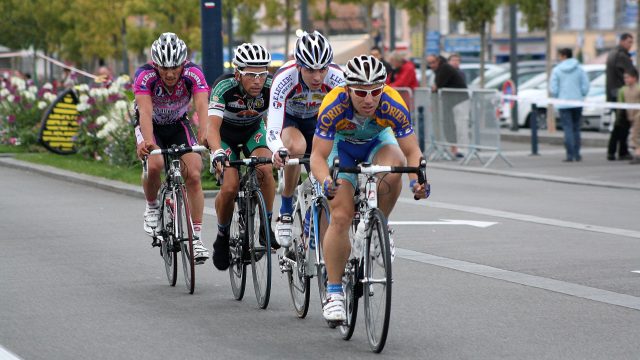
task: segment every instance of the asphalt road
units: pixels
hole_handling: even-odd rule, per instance
[[[568,184],[432,169],[433,196],[429,201],[416,202],[405,192],[390,221],[425,221],[429,224],[394,224],[398,256],[394,264],[393,308],[389,338],[380,358],[411,359],[640,359],[640,272],[640,238],[640,224],[637,220],[640,191]],[[0,185],[4,190],[0,203],[2,250],[0,254],[0,359],[210,359],[233,358],[324,359],[372,357],[361,321],[351,342],[341,340],[337,331],[328,328],[321,316],[316,284],[312,283],[311,307],[305,320],[295,318],[284,277],[275,271],[271,301],[267,310],[258,310],[250,279],[244,301],[233,301],[227,272],[217,272],[209,262],[197,268],[195,295],[187,294],[180,274],[176,288],[168,286],[157,248],[152,249],[142,230],[143,201],[133,197],[55,179],[25,171],[0,167]],[[204,236],[209,247],[215,235],[215,217],[206,215]],[[487,222],[478,226],[444,223],[446,219]]]

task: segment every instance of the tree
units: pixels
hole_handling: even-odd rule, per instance
[[[486,42],[486,31],[487,25],[493,21],[496,11],[502,0],[453,0],[449,5],[449,10],[451,19],[464,22],[467,29],[472,32],[479,33],[481,38],[480,61],[480,84],[484,87],[484,70]]]
[[[296,25],[295,18],[296,8],[292,0],[284,0],[284,3],[279,0],[269,0],[265,2],[266,14],[264,21],[267,26],[277,26],[283,23],[285,24],[284,37],[284,52],[285,60],[289,53],[289,39],[291,32],[291,27]]]
[[[523,15],[523,22],[527,25],[530,30],[539,29],[544,29],[546,42],[546,68],[547,82],[548,84],[552,67],[551,56],[552,52],[551,45],[551,31],[553,15],[551,3],[551,0],[507,0],[508,4],[516,4]],[[547,105],[547,128],[549,132],[555,132],[555,114],[552,103]],[[547,90],[547,96],[551,96],[548,88]]]
[[[423,34],[423,53],[421,57],[421,86],[427,86],[426,66],[427,68],[426,59],[426,38],[428,31],[428,21],[429,15],[433,9],[431,0],[395,0],[395,4],[399,7],[405,9],[409,13],[410,19],[410,25],[415,26],[419,25],[421,34]]]

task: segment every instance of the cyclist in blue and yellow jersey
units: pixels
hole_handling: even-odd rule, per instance
[[[334,89],[326,95],[320,108],[311,155],[311,171],[322,184],[325,195],[334,196],[330,203],[331,220],[324,238],[323,247],[328,279],[328,300],[323,309],[323,316],[329,321],[341,321],[346,319],[342,286],[342,275],[350,253],[349,230],[354,213],[354,194],[356,183],[356,174],[340,174],[335,184],[330,174],[329,167],[335,157],[339,158],[340,166],[354,167],[362,161],[385,166],[418,166],[422,155],[411,123],[409,111],[398,92],[385,84],[386,72],[383,64],[373,56],[362,55],[353,58],[347,64],[345,75],[346,85]],[[379,207],[388,218],[402,190],[401,174],[385,174],[384,179],[378,182]],[[419,185],[416,174],[409,174],[409,186],[417,198],[425,198],[429,196],[428,184]],[[392,257],[395,250],[391,241]]]
[[[279,150],[295,155],[310,154],[318,111],[323,99],[327,93],[344,82],[344,75],[340,67],[333,62],[333,51],[327,39],[316,30],[311,35],[305,32],[297,41],[295,51],[295,60],[287,63],[275,74],[271,92],[271,101],[268,115],[267,142],[274,155],[274,162],[277,167],[283,166],[284,159],[280,158]],[[277,239],[281,246],[288,247],[291,243],[293,200],[293,194],[300,175],[300,167],[289,166],[284,169],[284,186],[279,217],[276,227]]]
[[[234,73],[220,76],[214,84],[209,105],[206,136],[206,141],[211,151],[212,164],[219,176],[224,164],[228,160],[238,160],[242,152],[245,156],[272,157],[266,142],[265,117],[269,108],[269,96],[272,80],[267,68],[271,61],[271,54],[259,44],[243,43],[235,49],[233,63],[236,67]],[[237,169],[232,167],[224,167],[224,181],[216,198],[215,204],[218,221],[218,234],[213,246],[213,264],[220,270],[226,270],[230,264],[230,251],[229,247],[230,227],[234,208],[233,201],[239,190],[239,175]],[[262,165],[258,167],[261,190],[263,194],[270,224],[275,190],[275,185],[271,165]],[[272,248],[278,248],[277,242],[271,241]],[[269,230],[274,238],[270,225]]]
[[[193,97],[198,116],[202,119],[207,115],[207,100],[209,88],[200,67],[187,60],[187,45],[173,33],[163,33],[151,46],[151,63],[143,65],[136,71],[134,86],[136,117],[137,154],[141,158],[148,155],[151,150],[183,144],[189,146],[198,145],[187,115]],[[193,223],[193,246],[196,264],[201,264],[209,257],[209,253],[201,241],[201,232],[204,198],[200,180],[202,157],[197,153],[188,153],[181,156],[181,160],[184,164],[184,173]],[[143,180],[143,187],[147,203],[144,215],[144,230],[150,235],[154,234],[160,218],[160,206],[157,196],[161,183],[161,174],[164,168],[162,157],[154,156],[148,158],[148,175]]]

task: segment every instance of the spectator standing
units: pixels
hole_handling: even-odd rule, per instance
[[[640,164],[640,110],[632,109],[627,110],[623,109],[619,109],[616,117],[616,121],[624,121],[631,124],[631,141],[635,148],[634,156],[630,163],[633,164]],[[624,103],[632,103],[636,104],[640,103],[640,87],[638,84],[638,71],[634,68],[625,71],[623,78],[625,86],[621,88],[618,94],[618,101]]]
[[[377,46],[373,46],[370,50],[370,55],[374,56],[376,58],[381,61],[388,75],[388,76],[392,73],[393,69],[389,62],[385,61],[383,57],[381,49]]]
[[[397,50],[390,53],[389,58],[389,62],[393,70],[391,76],[387,76],[387,84],[394,88],[407,87],[413,89],[419,86],[416,75],[415,67],[413,63],[405,58],[405,56]]]
[[[608,102],[616,102],[619,90],[624,84],[623,76],[626,71],[634,68],[629,52],[633,44],[633,36],[628,33],[623,33],[619,39],[619,45],[610,52],[607,59],[606,68],[606,93]],[[627,141],[630,126],[629,121],[616,121],[609,140],[607,158],[609,160],[615,160],[616,149],[618,151],[618,160],[629,160],[632,158],[628,150]]]
[[[449,64],[444,57],[432,54],[427,57],[427,63],[429,67],[435,74],[435,82],[432,86],[432,91],[436,93],[439,89],[446,88],[467,89],[466,84],[459,71]],[[443,106],[443,124],[444,134],[447,142],[454,144],[457,142],[457,138],[456,121],[464,121],[468,114],[468,107],[464,105],[468,103],[468,94],[464,93],[452,99],[446,101],[446,106]],[[464,157],[458,150],[457,146],[451,145],[451,153],[457,157]],[[457,116],[453,113],[457,108]]]
[[[552,97],[564,100],[583,100],[589,90],[589,79],[577,60],[573,58],[572,50],[568,48],[563,48],[558,51],[560,62],[552,71],[550,82],[550,92]],[[559,112],[564,134],[564,139],[566,151],[566,158],[562,161],[566,162],[581,161],[580,148],[581,139],[580,134],[582,111],[582,107],[573,105],[563,105],[559,104],[555,106]]]
[[[465,85],[467,81],[465,73],[460,69],[461,59],[460,55],[456,53],[452,53],[448,58],[448,63],[455,69],[459,72],[462,78],[465,83]]]

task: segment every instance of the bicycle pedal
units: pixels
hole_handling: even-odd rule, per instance
[[[328,323],[331,328],[334,328],[338,326],[347,326],[347,324],[346,320],[339,320],[333,321],[327,320]]]

